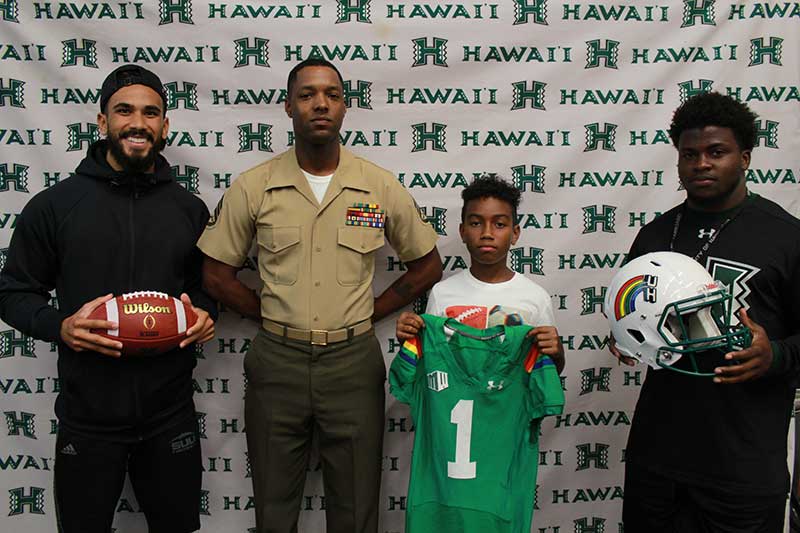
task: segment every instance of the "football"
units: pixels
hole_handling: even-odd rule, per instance
[[[90,314],[89,319],[109,320],[118,324],[118,330],[93,329],[92,332],[111,339],[120,341],[123,345],[122,356],[139,356],[156,355],[176,348],[186,336],[186,330],[197,322],[197,317],[191,308],[178,299],[163,293],[151,291],[139,291],[115,297],[97,308]]]

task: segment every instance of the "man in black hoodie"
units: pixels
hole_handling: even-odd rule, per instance
[[[21,213],[9,247],[6,264],[0,276],[0,318],[23,333],[45,341],[58,342],[60,391],[54,408],[59,421],[54,472],[57,530],[62,533],[109,532],[127,471],[151,532],[183,533],[199,529],[201,458],[191,379],[195,363],[194,344],[209,341],[214,333],[215,304],[201,289],[201,255],[195,244],[209,217],[205,204],[172,180],[169,163],[158,153],[164,148],[169,124],[163,85],[155,74],[133,64],[112,71],[102,85],[98,126],[106,138],[93,144],[73,176],[34,196]],[[92,333],[90,329],[113,329],[114,323],[87,319],[91,311],[114,296],[139,290],[157,291],[180,297],[185,303],[192,304],[198,320],[178,349],[153,357],[132,358],[120,357],[121,344]],[[55,289],[59,307],[51,305],[50,291]]]

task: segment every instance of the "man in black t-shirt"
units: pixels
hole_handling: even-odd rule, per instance
[[[721,356],[707,351],[697,357],[716,377],[694,377],[664,369],[649,369],[637,404],[627,446],[623,520],[626,533],[738,531],[771,533],[782,531],[789,480],[787,465],[787,433],[800,361],[800,222],[774,203],[747,190],[745,178],[756,136],[755,114],[746,105],[714,92],[691,97],[675,111],[669,133],[678,151],[678,174],[687,194],[686,200],[641,229],[630,250],[629,259],[654,251],[672,250],[693,257],[732,293],[735,317],[753,333],[750,347]],[[622,355],[612,343],[612,354],[631,366],[635,361]]]

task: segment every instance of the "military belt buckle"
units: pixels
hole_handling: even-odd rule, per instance
[[[328,331],[322,330],[310,330],[310,344],[318,346],[326,346],[328,343]]]

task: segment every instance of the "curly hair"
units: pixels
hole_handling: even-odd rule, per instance
[[[461,195],[463,202],[461,213],[461,220],[464,221],[466,205],[469,201],[484,198],[494,198],[507,203],[511,206],[514,221],[516,221],[516,217],[521,198],[521,191],[495,174],[485,174],[476,178],[466,187],[462,191]]]
[[[675,111],[670,125],[669,134],[673,144],[677,148],[680,136],[683,131],[690,129],[700,129],[707,126],[717,126],[731,129],[740,149],[745,150],[752,150],[756,140],[756,122],[757,115],[745,104],[729,96],[723,95],[717,92],[707,92],[698,94],[688,99]]]

